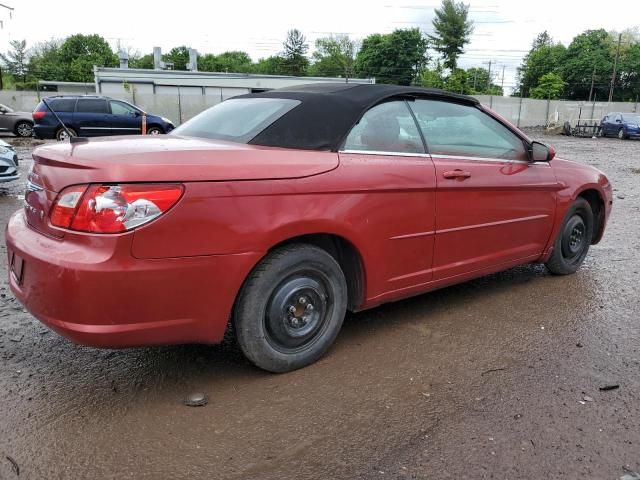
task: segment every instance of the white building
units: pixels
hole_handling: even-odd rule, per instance
[[[345,82],[354,83],[375,83],[375,79],[352,79],[320,77],[301,77],[230,73],[220,73],[188,71],[141,69],[95,67],[95,89],[98,94],[113,96],[129,93],[133,95],[142,94],[201,95],[215,97],[220,101],[229,97],[253,92],[257,92],[279,88],[311,83]]]

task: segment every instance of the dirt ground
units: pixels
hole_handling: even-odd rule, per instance
[[[0,479],[379,479],[391,478],[444,479],[620,479],[640,471],[640,256],[640,140],[547,138],[562,157],[595,166],[607,173],[616,189],[613,214],[602,244],[593,247],[582,270],[574,276],[553,277],[541,266],[525,266],[349,317],[335,347],[317,364],[286,375],[271,375],[251,367],[232,342],[217,346],[181,346],[113,351],[79,347],[51,332],[26,313],[11,295],[3,273],[0,282]],[[11,213],[20,207],[23,182],[0,186],[0,219],[4,224]],[[204,391],[210,399],[205,407],[192,408],[182,405],[186,393]],[[31,146],[19,147],[23,173],[28,168]],[[616,390],[600,391],[607,385],[620,385]],[[6,272],[6,259],[3,253],[0,271]]]

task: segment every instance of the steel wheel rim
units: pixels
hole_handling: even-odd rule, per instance
[[[19,135],[23,137],[27,137],[32,135],[33,131],[33,130],[32,126],[26,123],[23,123],[18,125],[17,130]]]
[[[64,130],[59,133],[58,138],[59,141],[65,141],[69,139],[70,138],[69,134],[65,131]]]
[[[275,349],[284,353],[294,353],[304,350],[314,343],[326,329],[330,317],[333,311],[333,300],[329,294],[328,280],[322,273],[306,271],[290,276],[279,283],[273,291],[266,308],[264,318],[265,336],[269,342]]]
[[[587,244],[587,240],[586,236],[587,230],[586,225],[581,215],[575,214],[567,222],[563,230],[562,245],[562,253],[565,259],[571,261],[579,258],[584,251]]]
[[[620,129],[618,133],[618,138],[623,139],[624,137],[624,133],[623,129]]]
[[[151,129],[149,132],[150,135],[159,135],[160,133],[161,132],[157,129]]]

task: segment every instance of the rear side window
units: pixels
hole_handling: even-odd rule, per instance
[[[243,99],[231,99],[218,104],[201,113],[174,130],[172,134],[230,141],[238,143],[247,143],[257,135],[299,104],[299,100],[272,98],[245,98]]]
[[[417,99],[409,104],[414,112],[425,138],[429,152],[434,155],[466,156],[483,158],[494,158],[510,160],[529,160],[523,141],[506,127],[493,118],[476,107],[436,100]]]
[[[76,112],[81,113],[108,113],[107,104],[105,100],[101,99],[78,99],[76,108]]]
[[[368,151],[400,154],[405,153],[415,154],[424,153],[424,146],[417,127],[405,100],[397,100],[380,104],[368,110],[350,132],[347,138],[343,149],[349,151]]]
[[[74,98],[69,99],[68,97],[63,99],[47,99],[47,102],[50,106],[55,112],[73,112],[75,107],[76,99]],[[43,106],[45,110],[47,106]]]

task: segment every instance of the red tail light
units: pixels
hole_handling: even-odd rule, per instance
[[[47,111],[35,111],[31,113],[34,120],[35,121],[40,120],[45,116],[46,112]]]
[[[179,199],[183,193],[184,187],[178,184],[117,184],[95,185],[69,186],[59,194],[52,208],[50,215],[51,224],[61,228],[94,233],[117,233],[129,230],[147,223],[160,216],[172,207]]]

